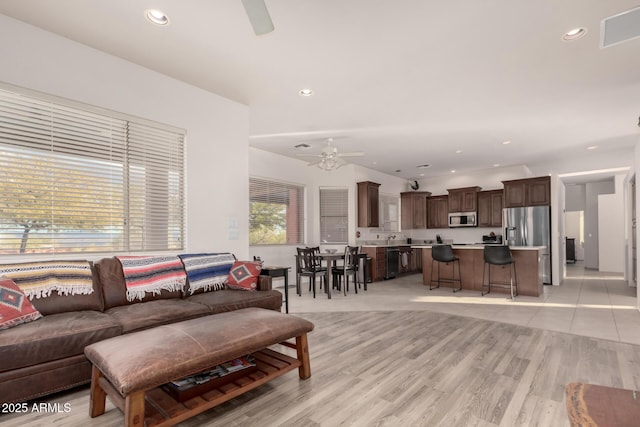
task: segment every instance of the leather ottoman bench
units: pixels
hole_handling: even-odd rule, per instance
[[[307,333],[313,330],[314,325],[309,321],[293,316],[259,308],[248,308],[175,323],[112,338],[89,345],[85,349],[85,354],[92,364],[90,417],[97,417],[105,412],[106,395],[125,414],[125,426],[170,426],[196,415],[297,368],[301,379],[307,379],[311,376],[308,350]],[[251,353],[258,368],[242,378],[181,403],[177,402],[159,386],[192,375]],[[296,359],[268,348],[279,343],[296,350]],[[286,340],[295,338],[295,344]]]

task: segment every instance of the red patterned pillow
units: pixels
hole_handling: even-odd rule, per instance
[[[31,303],[19,287],[10,279],[3,277],[0,280],[0,330],[7,329],[20,324],[30,322],[42,317],[41,313],[35,309]]]
[[[257,288],[258,275],[259,277],[262,265],[262,262],[246,261],[235,261],[229,273],[227,282],[227,286],[232,289],[251,291],[255,291]]]

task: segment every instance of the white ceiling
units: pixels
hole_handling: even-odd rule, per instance
[[[579,170],[580,164],[610,167],[630,165],[630,148],[640,140],[640,38],[600,50],[600,20],[640,5],[638,0],[487,0],[426,1],[422,0],[265,0],[276,28],[273,33],[255,37],[240,0],[1,0],[0,12],[250,106],[250,145],[291,157],[300,152],[292,147],[303,141],[313,146],[305,152],[318,153],[329,136],[340,151],[364,151],[367,155],[348,159],[353,163],[405,178],[416,179],[449,174],[451,170],[470,172],[499,165],[550,165],[550,171],[559,173]],[[168,27],[153,26],[144,19],[144,9],[159,8],[169,15],[171,23]],[[588,27],[586,37],[570,43],[561,40],[563,33],[578,26]],[[299,89],[310,87],[316,94],[308,99],[298,96]],[[419,171],[415,166],[426,163],[432,166]]]

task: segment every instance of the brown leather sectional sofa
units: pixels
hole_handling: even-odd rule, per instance
[[[172,292],[164,291],[159,295],[147,295],[143,301],[129,302],[126,297],[126,289],[121,265],[116,258],[105,258],[93,264],[93,293],[88,295],[59,296],[55,295],[45,298],[35,299],[31,302],[43,315],[41,319],[0,331],[0,399],[2,403],[32,400],[46,395],[90,382],[91,367],[84,355],[85,346],[104,339],[165,324],[251,307],[257,307],[280,311],[282,303],[282,293],[271,289],[271,277],[260,275],[256,292],[228,289],[209,292]],[[215,328],[215,317],[210,325]]]

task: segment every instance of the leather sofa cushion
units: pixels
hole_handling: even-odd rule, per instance
[[[126,288],[122,266],[116,257],[102,259],[95,263],[95,267],[97,271],[99,279],[102,285],[105,309],[121,306],[136,304],[138,303],[163,299],[181,298],[181,291],[168,291],[164,290],[159,294],[147,293],[143,300],[128,301],[126,295]]]
[[[52,292],[50,296],[42,298],[36,298],[30,300],[34,307],[44,315],[49,315],[59,313],[85,310],[100,311],[104,311],[104,304],[102,292],[96,270],[92,265],[93,285],[93,293],[86,295],[58,295],[57,292]]]
[[[4,331],[0,334],[0,371],[7,371],[65,358],[83,353],[85,347],[90,344],[122,334],[122,327],[108,315],[95,311],[76,311],[74,312],[60,313],[49,315],[30,323],[20,325]]]
[[[250,307],[256,307],[280,311],[282,304],[282,294],[276,290],[250,292],[246,291],[225,289],[223,290],[198,294],[189,297],[185,300],[205,305],[209,309],[211,313],[219,313],[232,311]]]
[[[109,315],[121,325],[123,329],[123,333],[146,329],[157,326],[195,318],[210,314],[208,307],[181,299],[163,299],[120,306],[107,309],[105,312]]]

